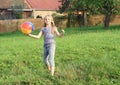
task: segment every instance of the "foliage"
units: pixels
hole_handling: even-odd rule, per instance
[[[70,0],[60,0],[60,1],[62,4],[63,5],[59,7],[59,11],[58,12],[62,13],[66,11],[66,9],[68,9],[70,2]]]
[[[118,14],[120,11],[120,7],[119,9],[120,4],[120,0],[101,0],[103,1],[100,0],[100,4],[97,6],[101,6],[99,7],[99,11],[103,14],[109,14],[111,12],[114,14]]]
[[[62,0],[63,4],[62,2],[62,6],[61,6],[59,11],[61,12],[65,12],[69,14],[67,15],[73,15],[77,14],[77,16],[78,16],[80,11],[81,12],[83,13],[82,16],[83,25],[86,26],[87,22],[87,14],[91,15],[92,13],[92,15],[95,14],[104,14],[105,16],[104,27],[109,27],[110,18],[112,14],[119,14],[120,12],[120,0]],[[80,19],[81,19],[80,17],[77,17],[80,22],[79,18]]]
[[[29,37],[25,35],[20,32],[16,32],[3,34],[0,34],[0,84],[3,85],[47,85],[45,84],[54,85],[119,85],[120,81],[120,56],[119,58],[120,52],[120,36],[119,38],[120,31],[119,26],[117,26],[109,27],[112,29],[105,30],[100,26],[98,27],[91,27],[71,28],[65,29],[66,34],[60,39],[56,38],[56,44],[57,44],[55,61],[56,65],[55,75],[53,78],[50,74],[43,63],[42,57],[43,49],[43,37],[39,40],[34,39]],[[40,31],[36,30],[33,34],[36,34]]]
[[[24,4],[23,0],[11,0],[10,4],[11,6],[12,11],[12,15],[14,18],[21,19],[22,18],[22,14],[24,6],[23,2]]]
[[[119,8],[120,4],[120,0],[99,0],[98,2],[100,3],[97,3],[96,8],[98,8],[98,11],[103,14],[105,15],[104,26],[106,28],[110,27],[109,26],[110,20],[111,15],[114,14],[119,14],[120,10],[120,6]]]

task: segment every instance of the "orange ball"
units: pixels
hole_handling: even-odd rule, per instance
[[[30,34],[33,30],[34,32],[34,24],[30,22],[24,22],[23,24],[22,22],[21,29],[22,33],[26,34]]]

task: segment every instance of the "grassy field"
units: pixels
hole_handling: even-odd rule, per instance
[[[91,27],[81,28],[83,27],[75,28],[69,28],[65,29],[66,33],[63,38],[57,38],[56,36],[56,46],[57,44],[55,62],[56,66],[55,75],[53,78],[47,70],[44,64],[42,59],[43,47],[43,37],[40,39],[34,39],[25,35],[18,31],[19,32],[0,34],[0,85],[116,85],[120,84],[120,26],[113,26],[106,30],[99,26],[100,27]],[[33,33],[36,34],[39,32],[38,30]]]

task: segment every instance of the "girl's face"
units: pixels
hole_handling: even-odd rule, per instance
[[[52,18],[48,16],[46,17],[45,17],[44,21],[46,25],[51,25],[52,21]]]

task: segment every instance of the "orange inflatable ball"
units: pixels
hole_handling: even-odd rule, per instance
[[[34,24],[31,22],[24,22],[23,24],[22,22],[21,29],[22,33],[26,34],[30,34],[33,30],[34,32]]]

